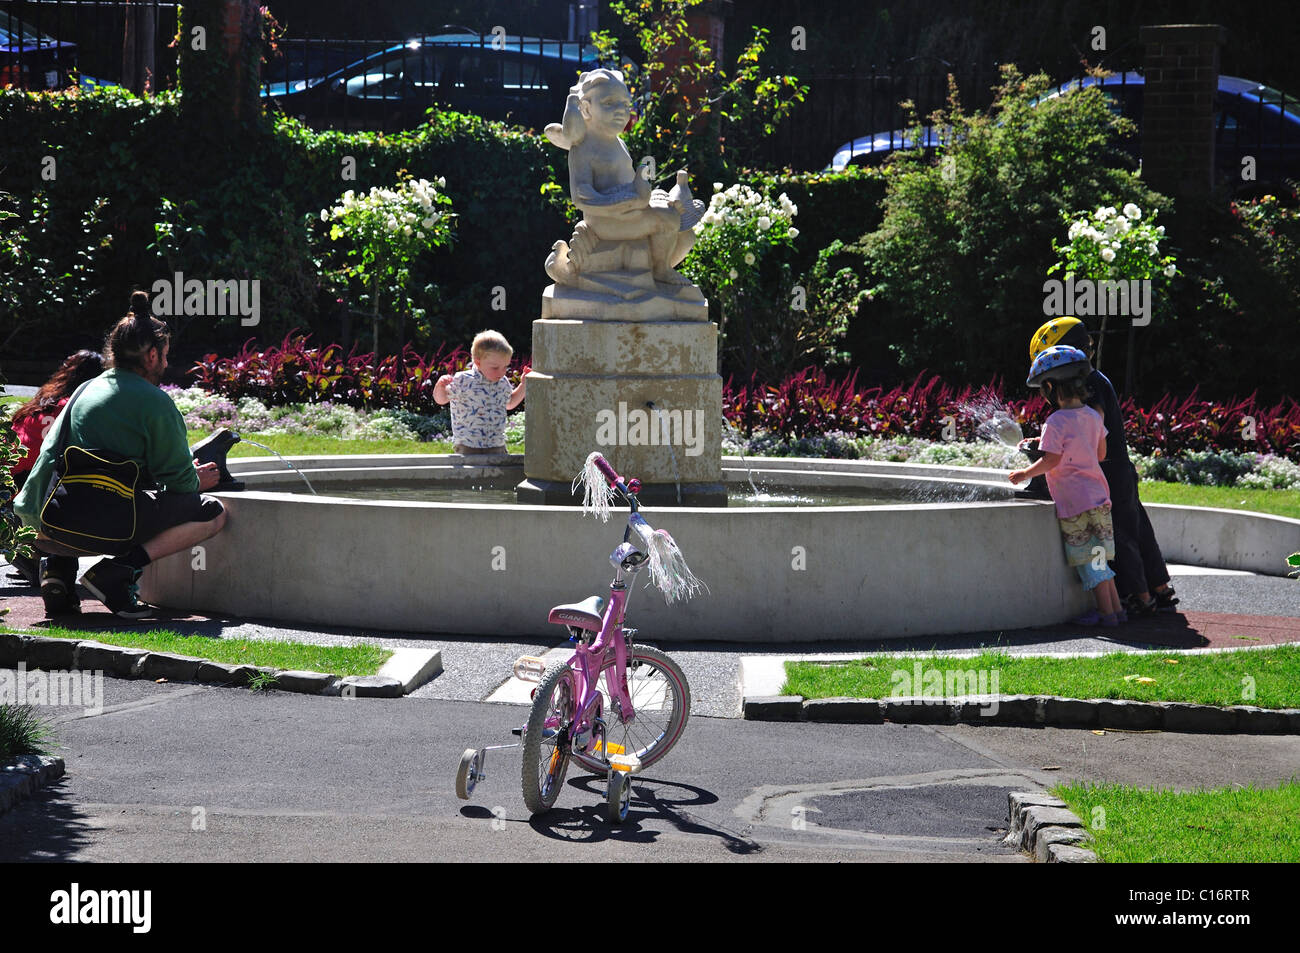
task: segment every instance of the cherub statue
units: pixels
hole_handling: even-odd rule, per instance
[[[668,192],[653,188],[646,173],[647,159],[636,169],[620,136],[630,117],[631,96],[620,72],[602,68],[582,73],[568,96],[562,123],[551,123],[544,131],[551,142],[569,152],[571,199],[584,216],[570,243],[557,241],[546,263],[547,273],[559,284],[575,284],[585,262],[598,243],[648,239],[654,281],[677,287],[692,285],[689,279],[674,271],[695,242],[693,227],[699,220],[705,205],[690,196],[686,170],[678,171],[674,188]]]

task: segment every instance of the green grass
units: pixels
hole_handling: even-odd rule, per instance
[[[43,754],[48,749],[44,743],[50,736],[50,731],[46,723],[36,716],[32,708],[26,705],[19,705],[0,704],[0,763],[15,755],[28,754]]]
[[[812,698],[839,697],[887,698],[894,694],[907,695],[925,694],[924,674],[920,692],[912,684],[915,663],[920,662],[923,671],[985,671],[988,690],[993,691],[993,675],[997,673],[997,693],[1048,695],[1076,698],[1130,699],[1144,701],[1175,701],[1222,706],[1248,704],[1268,708],[1300,707],[1300,646],[1282,646],[1258,651],[1219,652],[1194,655],[1115,653],[1097,658],[1056,658],[1013,656],[991,650],[973,658],[884,656],[840,664],[786,662],[787,679],[781,693]],[[1253,686],[1255,698],[1243,697],[1245,686]],[[908,674],[907,682],[891,677],[896,671]],[[1152,678],[1147,684],[1125,676]]]
[[[390,650],[369,644],[350,646],[321,646],[285,641],[211,638],[206,636],[184,635],[168,630],[120,631],[81,631],[53,627],[39,630],[6,630],[58,638],[90,640],[108,644],[204,658],[212,661],[289,670],[317,671],[339,676],[354,675],[374,675],[393,654]]]
[[[1300,783],[1294,779],[1275,788],[1262,789],[1253,787],[1183,792],[1144,789],[1123,785],[1064,784],[1052,789],[1090,829],[1093,840],[1089,845],[1103,862],[1124,863],[1300,862],[1300,826],[1294,822],[1300,815]]]
[[[1240,509],[1300,519],[1300,494],[1294,490],[1272,490],[1206,486],[1158,481],[1141,481],[1139,488],[1140,497],[1144,503],[1162,503],[1232,509]]]
[[[389,455],[420,454],[444,454],[453,452],[452,443],[443,441],[427,442],[397,439],[381,440],[348,440],[326,436],[288,435],[263,435],[253,434],[248,437],[288,457],[354,454]],[[262,449],[241,441],[229,450],[228,458],[272,456]],[[191,445],[210,435],[207,431],[189,430],[188,441]],[[521,442],[506,445],[510,453],[523,453],[523,446]]]

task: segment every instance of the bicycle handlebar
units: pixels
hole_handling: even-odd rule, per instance
[[[605,478],[609,486],[616,489],[630,500],[641,488],[641,482],[635,478],[630,478],[625,481],[600,454],[596,452],[593,456],[593,463]]]

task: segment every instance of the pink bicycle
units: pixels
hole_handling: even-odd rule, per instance
[[[661,650],[635,644],[636,630],[623,625],[633,581],[644,568],[669,602],[693,595],[702,585],[691,573],[674,541],[665,531],[652,529],[639,512],[637,479],[623,480],[599,454],[592,453],[578,479],[585,487],[584,507],[607,519],[615,490],[627,500],[630,510],[623,541],[609,557],[616,571],[607,600],[599,596],[552,608],[547,621],[565,626],[576,649],[566,663],[546,669],[539,658],[524,656],[513,666],[516,677],[537,682],[528,723],[515,731],[521,742],[465,750],[456,775],[456,791],[465,800],[485,776],[486,752],[522,745],[522,788],[525,805],[534,816],[551,808],[557,800],[571,758],[588,771],[607,776],[607,815],[615,824],[626,819],[631,797],[630,776],[660,761],[678,741],[690,715],[690,689],[680,668]]]

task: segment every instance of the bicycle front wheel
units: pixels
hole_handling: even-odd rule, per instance
[[[538,814],[550,809],[558,798],[569,760],[575,679],[572,670],[566,665],[559,665],[548,671],[536,690],[530,716],[525,730],[522,757],[522,790],[524,802],[530,814]]]
[[[628,695],[633,705],[635,716],[630,722],[624,722],[614,706],[608,689],[609,680],[619,676],[613,657],[602,667],[605,722],[607,734],[606,744],[621,745],[624,753],[634,755],[641,760],[642,769],[664,758],[679,739],[689,718],[691,700],[687,680],[678,665],[664,652],[647,646],[637,646],[629,654],[626,673]],[[607,769],[599,753],[574,752],[574,759],[584,768],[594,773],[604,773]]]

